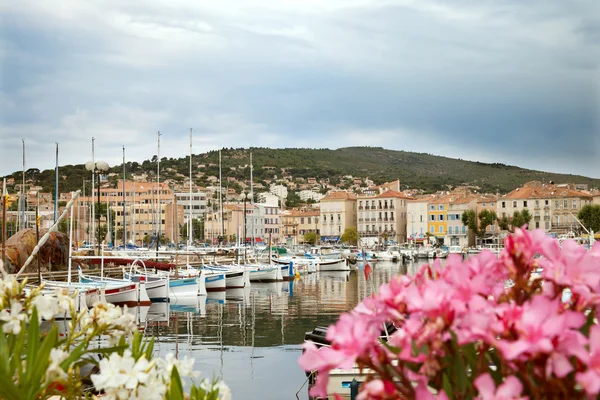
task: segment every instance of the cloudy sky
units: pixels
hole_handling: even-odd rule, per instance
[[[117,0],[0,0],[0,176],[21,169],[21,138],[27,142],[27,167],[50,168],[54,165],[54,142],[60,142],[60,164],[83,163],[91,158],[91,138],[96,137],[96,158],[120,164],[121,146],[125,145],[128,159],[141,161],[156,154],[156,131],[162,132],[161,156],[178,157],[188,153],[189,128],[194,128],[194,153],[224,147],[260,146],[336,148],[353,145],[369,145],[491,162],[501,162],[537,169],[600,177],[600,0],[413,1],[357,0],[222,0],[216,1],[162,0],[127,1]]]

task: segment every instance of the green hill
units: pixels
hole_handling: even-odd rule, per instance
[[[399,179],[403,187],[420,188],[430,192],[464,184],[478,187],[485,192],[507,192],[530,180],[551,181],[558,183],[584,183],[591,187],[600,187],[600,180],[576,175],[541,172],[497,163],[492,164],[462,160],[422,153],[388,150],[378,147],[349,147],[335,150],[327,149],[286,149],[252,148],[255,183],[274,177],[282,178],[282,167],[295,178],[329,178],[331,183],[337,183],[345,175],[372,179],[376,184]],[[224,148],[222,152],[223,177],[234,177],[240,180],[249,180],[249,167],[239,168],[249,164],[250,149]],[[218,176],[218,167],[210,164],[218,164],[218,151],[211,151],[207,153],[194,155],[192,168],[196,172],[204,172],[203,176],[195,178],[197,184],[208,185],[207,176]],[[59,167],[60,175],[66,177],[60,181],[60,192],[81,189],[83,179],[89,179],[89,174],[82,164]],[[185,183],[189,170],[189,157],[179,158],[161,158],[161,180],[170,178]],[[45,191],[52,191],[54,171],[30,169],[26,173],[31,182],[42,186]],[[127,174],[147,173],[149,177],[154,177],[156,170],[156,156],[151,160],[127,163]],[[121,173],[121,166],[115,166],[110,172]],[[13,176],[19,182],[21,173],[16,171]],[[199,169],[198,164],[205,164],[205,168]],[[262,169],[265,165],[276,169]]]

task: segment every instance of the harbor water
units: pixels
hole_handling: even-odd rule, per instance
[[[164,356],[167,352],[174,352],[179,358],[188,357],[195,359],[195,369],[200,371],[204,377],[221,377],[231,389],[234,399],[295,399],[298,391],[298,399],[309,399],[305,373],[299,368],[298,363],[305,332],[310,331],[316,326],[333,324],[340,314],[353,308],[358,302],[378,289],[381,284],[398,274],[414,273],[415,264],[380,262],[371,265],[372,271],[367,281],[364,276],[363,266],[359,264],[359,269],[348,272],[320,272],[302,276],[293,282],[253,283],[250,288],[229,290],[184,302],[172,303],[156,303],[151,306],[130,310],[136,313],[147,337],[155,337],[155,350]]]

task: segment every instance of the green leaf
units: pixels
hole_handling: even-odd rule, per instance
[[[7,374],[0,374],[0,398],[4,400],[21,400],[23,397],[14,383],[8,376]]]
[[[443,374],[442,383],[442,387],[443,389],[446,393],[449,399],[452,399],[453,397],[453,392],[451,384],[447,374],[445,373]]]
[[[176,367],[173,367],[171,375],[171,379],[168,392],[166,396],[167,400],[184,400],[183,389],[181,379]]]
[[[459,393],[463,399],[468,389],[467,384],[467,374],[466,367],[459,348],[456,335],[455,333],[451,331],[452,340],[451,343],[453,351],[452,359],[453,363],[453,367],[458,388]]]
[[[587,337],[589,337],[589,333],[590,329],[594,322],[595,314],[597,313],[593,312],[596,310],[588,310],[587,319],[586,317],[586,322],[582,328],[581,329],[582,334],[583,334]]]
[[[27,347],[26,363],[27,367],[26,382],[30,383],[33,382],[32,378],[34,361],[37,356],[37,352],[39,347],[40,333],[39,325],[37,308],[34,307],[31,317],[29,326],[28,330]]]
[[[146,346],[145,355],[147,360],[151,360],[152,358],[154,348],[154,344],[155,342],[154,338],[155,337],[151,338],[149,342],[147,342]]]
[[[398,355],[401,351],[402,350],[400,347],[396,347],[389,344],[387,341],[383,340],[380,342],[391,352],[396,355]]]
[[[42,342],[35,356],[37,361],[31,366],[28,365],[28,368],[33,368],[32,376],[32,380],[30,384],[39,386],[39,383],[47,368],[49,364],[49,358],[51,350],[53,349],[58,340],[58,327],[54,324]]]

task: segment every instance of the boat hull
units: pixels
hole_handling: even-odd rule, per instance
[[[199,291],[198,282],[195,277],[190,277],[192,278],[174,279],[169,280],[169,293],[170,299],[174,301],[179,298],[187,297],[198,296]]]
[[[207,292],[211,292],[226,291],[226,285],[225,276],[222,274],[205,274],[205,287]]]
[[[138,306],[138,289],[136,283],[131,283],[129,284],[111,286],[107,286],[104,293],[107,302],[119,306]]]
[[[349,271],[350,269],[346,260],[344,259],[341,259],[337,260],[332,260],[334,261],[326,260],[322,260],[319,264],[319,270],[322,271]]]
[[[263,269],[254,270],[250,271],[250,282],[274,282],[278,280],[278,272],[278,268],[265,268]]]

